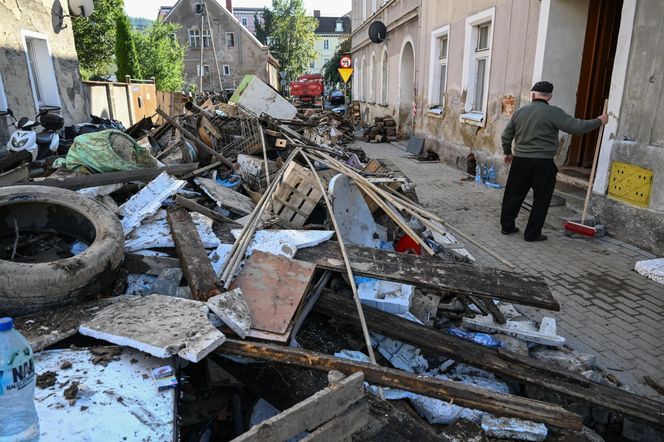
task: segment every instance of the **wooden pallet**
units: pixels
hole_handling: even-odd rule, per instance
[[[374,174],[382,174],[391,171],[398,176],[404,176],[394,163],[389,160],[380,159],[382,160],[373,159],[367,164],[363,170],[364,172]],[[370,197],[366,193],[362,192],[372,214],[376,212],[379,208],[378,204]],[[401,184],[397,182],[388,184],[388,186],[397,191],[401,186]]]
[[[322,197],[321,193],[316,180],[311,171],[293,162],[292,162],[284,173],[282,182],[279,185],[275,193],[272,204],[273,213],[288,223],[294,228],[299,228],[303,227],[312,212]]]

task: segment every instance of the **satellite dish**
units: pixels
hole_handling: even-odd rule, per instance
[[[385,40],[387,31],[385,24],[379,21],[374,21],[370,26],[368,31],[370,40],[374,43],[381,43]]]
[[[92,13],[94,9],[94,4],[93,0],[68,0],[69,9],[71,16],[76,16],[89,17]]]

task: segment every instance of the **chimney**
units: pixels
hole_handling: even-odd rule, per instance
[[[232,0],[226,0],[226,8],[232,15],[233,11]]]
[[[321,13],[320,15],[320,10],[314,10],[313,13],[314,17],[320,17]]]

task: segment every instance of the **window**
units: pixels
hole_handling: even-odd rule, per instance
[[[310,63],[310,68],[312,71],[315,67],[315,63],[316,62],[312,61]]]
[[[327,39],[326,38],[323,42],[323,47],[325,51],[328,51],[329,49],[329,40]]]
[[[362,13],[362,21],[365,21],[367,17],[367,2],[366,0],[362,0],[362,5],[361,9]]]
[[[342,31],[343,33],[343,24],[342,20],[338,20],[334,23],[336,24],[335,28],[335,32],[341,33]]]
[[[368,89],[369,97],[369,102],[375,102],[375,93],[374,95],[376,79],[375,70],[376,69],[375,54],[372,54],[371,56],[369,68],[369,85]]]
[[[382,64],[381,87],[381,104],[388,104],[388,54],[387,49],[383,51],[381,66]]]
[[[434,30],[431,35],[431,50],[430,71],[429,94],[429,101],[430,113],[440,114],[445,104],[445,98],[448,67],[449,35],[449,25]]]
[[[45,36],[27,31],[22,31],[24,42],[24,46],[28,68],[28,74],[32,89],[35,108],[39,109],[46,106],[61,106],[58,90],[58,85],[49,46]]]
[[[0,75],[0,112],[6,112],[8,108],[7,98],[6,98],[2,77],[1,73]]]
[[[462,82],[462,89],[467,91],[466,100],[464,108],[465,113],[461,115],[461,120],[469,124],[480,126],[484,125],[486,118],[491,61],[493,22],[496,8],[491,8],[467,18],[466,23],[464,51],[464,60]]]
[[[248,25],[248,21],[247,17],[242,17],[241,20],[242,25],[246,27]]]
[[[231,70],[229,65],[223,65],[223,75],[226,76],[230,76],[231,74]]]
[[[200,33],[198,29],[189,29],[188,31],[189,45],[190,47],[195,48],[200,47]]]
[[[235,36],[233,32],[226,32],[225,34],[226,44],[226,48],[234,48],[235,46]]]
[[[196,14],[202,14],[203,12],[203,8],[204,8],[203,4],[199,3],[195,3],[194,6],[194,10]]]
[[[203,76],[205,77],[210,75],[210,70],[209,65],[205,64],[204,66],[203,64]],[[200,70],[201,65],[199,63],[197,66],[197,76],[201,77],[201,68]]]
[[[377,0],[372,0],[372,8],[371,10],[373,15],[376,12],[377,8]]]
[[[211,35],[209,30],[204,30],[203,33],[203,47],[206,48],[210,48],[211,46]]]

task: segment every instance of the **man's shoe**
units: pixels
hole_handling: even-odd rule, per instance
[[[504,229],[504,227],[501,231],[502,234],[507,235],[518,232],[521,230],[517,227],[512,228],[514,229]]]
[[[547,240],[547,236],[542,234],[540,234],[540,235],[534,238],[528,239],[529,238],[525,238],[523,239],[527,242],[536,242],[543,241]]]

